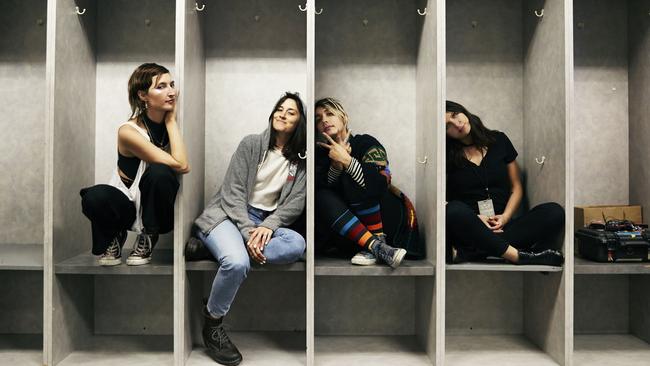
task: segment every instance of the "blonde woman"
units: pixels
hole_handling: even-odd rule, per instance
[[[348,116],[340,102],[333,98],[325,98],[316,102],[315,109],[316,128],[319,140],[316,156],[316,191],[317,245],[321,251],[329,251],[333,245],[343,255],[353,255],[351,262],[357,265],[373,265],[379,260],[395,268],[399,266],[407,254],[413,259],[424,257],[423,249],[419,241],[415,212],[409,199],[391,184],[391,175],[386,151],[379,141],[370,135],[362,134],[352,135],[348,125]]]

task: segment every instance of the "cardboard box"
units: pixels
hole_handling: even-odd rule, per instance
[[[643,223],[642,216],[642,209],[640,205],[624,206],[610,206],[605,205],[601,206],[575,206],[574,211],[575,229],[588,226],[593,221],[597,221],[602,222],[604,216],[606,220],[616,219],[620,220],[625,219],[630,220],[636,224]]]

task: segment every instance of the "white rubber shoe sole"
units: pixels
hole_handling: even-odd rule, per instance
[[[352,257],[351,262],[353,264],[362,266],[366,266],[373,265],[377,263],[377,260],[375,256],[368,252],[359,252]]]
[[[151,262],[151,257],[144,258],[140,257],[128,257],[126,261],[126,264],[131,266],[135,266],[147,264]]]
[[[121,257],[119,258],[101,258],[98,260],[98,264],[102,266],[111,266],[120,265],[122,262]]]
[[[399,267],[407,252],[405,249],[401,248],[396,250],[395,254],[393,256],[393,261],[394,262],[389,265],[393,268],[395,268]]]

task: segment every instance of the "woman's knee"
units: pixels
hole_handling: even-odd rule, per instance
[[[220,266],[222,271],[228,272],[231,276],[235,276],[245,278],[250,269],[250,260],[248,255],[226,255],[222,260]]]
[[[286,245],[290,250],[292,254],[298,258],[302,256],[306,248],[306,243],[305,239],[302,235],[295,231],[290,229],[277,229],[283,231],[282,235],[284,239]]]
[[[564,225],[565,221],[565,212],[563,207],[557,203],[553,202],[549,202],[540,205],[539,207],[544,210],[544,216],[549,224],[559,226]]]
[[[178,181],[174,172],[170,167],[164,164],[154,163],[150,163],[145,172],[146,180],[158,184],[162,183],[177,187],[178,185]]]
[[[83,189],[80,193],[82,200],[82,211],[87,214],[106,207],[109,202],[111,202],[111,194],[109,191],[112,187],[105,185],[96,185],[91,187]]]
[[[333,224],[336,219],[348,209],[347,205],[343,200],[339,193],[329,189],[321,189],[316,192],[315,197],[315,202],[316,214],[318,222],[329,225]]]
[[[464,220],[468,218],[472,218],[476,215],[474,211],[465,203],[460,201],[449,201],[446,206],[446,218],[447,222],[455,222]]]
[[[280,228],[276,230],[276,234],[275,238],[279,240],[276,247],[281,248],[281,253],[283,257],[291,259],[293,261],[300,259],[303,255],[305,251],[306,247],[306,242],[303,236],[293,230],[285,228]]]

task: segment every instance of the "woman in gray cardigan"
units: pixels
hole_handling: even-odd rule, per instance
[[[305,152],[306,130],[305,107],[297,94],[286,93],[276,104],[269,118],[269,127],[259,135],[249,135],[244,138],[233,155],[221,187],[195,222],[197,235],[221,265],[214,280],[207,305],[203,310],[204,319],[203,338],[209,354],[216,362],[226,365],[236,365],[242,360],[242,356],[223,330],[222,318],[228,311],[241,284],[249,272],[251,259],[259,263],[288,264],[296,261],[302,257],[306,248],[305,240],[299,233],[287,228],[302,214],[305,204],[306,171],[304,160],[299,157]]]

